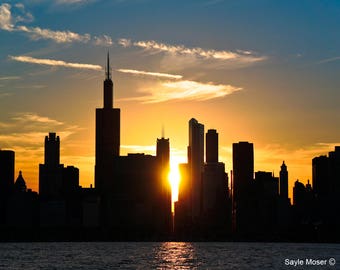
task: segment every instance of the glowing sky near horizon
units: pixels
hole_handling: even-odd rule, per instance
[[[340,5],[337,1],[279,0],[199,0],[177,1],[139,0],[44,1],[12,0],[0,2],[0,148],[16,151],[16,175],[21,170],[29,188],[38,189],[38,164],[43,162],[43,145],[45,135],[52,131],[61,137],[61,161],[66,165],[73,165],[79,168],[81,186],[88,186],[94,182],[94,146],[95,108],[102,107],[102,88],[107,50],[109,50],[113,72],[115,107],[121,108],[121,154],[140,152],[155,154],[155,144],[164,126],[165,137],[170,138],[172,160],[185,162],[188,142],[188,121],[193,117],[205,125],[205,131],[213,127],[219,134],[219,152],[228,172],[232,169],[231,147],[233,142],[244,141],[254,142],[255,151],[255,171],[273,171],[277,177],[283,160],[288,165],[290,193],[295,179],[305,182],[311,178],[311,161],[313,157],[333,151],[335,145],[340,145],[340,76],[340,39],[338,27],[340,23]]]

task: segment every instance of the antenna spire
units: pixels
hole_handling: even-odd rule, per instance
[[[109,56],[109,52],[108,50],[107,57],[107,61],[106,74],[106,78],[107,80],[111,80],[111,74],[110,61]]]

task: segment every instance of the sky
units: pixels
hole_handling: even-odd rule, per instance
[[[136,0],[34,0],[8,1],[0,2],[0,148],[16,151],[16,176],[21,169],[29,189],[38,190],[38,165],[43,162],[44,138],[49,132],[56,132],[61,138],[61,163],[80,168],[80,185],[87,187],[94,183],[95,109],[102,107],[102,93],[107,51],[109,50],[114,82],[114,106],[121,109],[121,154],[141,152],[155,155],[156,139],[164,135],[170,139],[172,168],[179,162],[186,162],[186,150],[188,143],[188,121],[194,117],[208,129],[216,129],[219,134],[219,155],[228,172],[232,169],[232,142],[247,141],[254,143],[255,171],[269,171],[278,176],[283,159],[288,167],[290,195],[296,178],[305,184],[312,176],[311,159],[316,156],[325,155],[340,143],[340,29],[340,1],[311,0],[188,0],[184,1]]]

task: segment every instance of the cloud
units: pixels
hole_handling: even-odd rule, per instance
[[[69,31],[55,31],[48,29],[43,29],[39,27],[33,27],[19,26],[15,28],[17,29],[15,30],[29,33],[31,38],[34,40],[45,39],[49,39],[54,41],[58,43],[62,43],[81,42],[86,43],[90,41],[91,37],[88,33],[83,35],[73,32]]]
[[[113,44],[112,39],[112,38],[106,35],[104,35],[99,37],[95,36],[94,39],[94,43],[95,45],[104,46],[111,46]]]
[[[42,89],[47,87],[47,85],[39,84],[31,84],[33,85],[25,83],[24,85],[20,85],[15,87],[15,88],[20,89]]]
[[[61,4],[70,4],[85,3],[89,1],[86,0],[57,0],[56,3]]]
[[[1,93],[0,91],[0,99],[6,97],[10,96],[13,94],[11,93]],[[3,86],[1,85],[0,85],[1,88]],[[1,128],[1,124],[0,126]]]
[[[47,117],[43,117],[38,115],[34,113],[23,113],[25,114],[20,114],[16,116],[15,115],[12,119],[18,122],[24,123],[31,122],[49,124],[51,124],[56,126],[63,125],[64,123]]]
[[[19,3],[14,5],[17,14],[13,15],[11,11],[12,6],[11,5],[7,3],[3,3],[0,7],[0,29],[8,31],[12,31],[16,30],[15,25],[16,23],[21,22],[31,22],[35,19],[34,18],[32,14],[26,11],[24,5]]]
[[[175,79],[181,79],[184,77],[181,75],[177,75],[164,73],[152,72],[142,71],[138,70],[126,69],[117,69],[118,72],[127,73],[137,75],[156,77],[162,78]]]
[[[318,64],[329,63],[327,62],[332,62],[340,60],[340,56],[337,57],[329,58],[319,61]]]
[[[242,88],[236,87],[229,85],[217,84],[211,83],[213,82],[203,83],[194,81],[184,80],[172,82],[170,81],[161,83],[158,87],[154,87],[141,90],[145,95],[144,96],[128,98],[122,100],[135,100],[140,101],[144,103],[156,103],[169,101],[173,100],[182,101],[186,100],[201,101],[205,101],[211,99],[224,97],[238,91],[242,90]]]
[[[71,31],[55,31],[48,29],[43,29],[39,27],[29,27],[22,25],[15,25],[19,22],[31,22],[33,19],[33,15],[28,12],[26,12],[23,4],[18,4],[14,6],[22,13],[19,15],[13,15],[11,11],[11,5],[6,3],[0,6],[0,29],[8,31],[12,31],[23,32],[28,33],[33,40],[45,39],[49,39],[54,41],[58,43],[68,43],[77,41],[86,43],[91,39],[91,35],[87,34],[82,35]]]
[[[43,139],[49,133],[47,132],[56,131],[61,137],[66,138],[80,129],[78,126],[70,126],[63,122],[44,116],[39,115],[33,112],[23,112],[14,114],[11,118],[4,122],[0,122],[1,131],[0,138],[1,143],[0,147],[4,147],[16,149],[17,147],[28,148],[36,147],[38,148],[43,147]]]
[[[16,14],[15,19],[14,17],[15,23],[20,22],[32,22],[34,20],[34,16],[29,12],[26,11],[24,5],[20,3],[15,4],[15,6],[18,10],[21,13],[17,15]]]
[[[191,55],[199,58],[208,59],[220,60],[227,61],[236,61],[246,63],[251,63],[263,61],[267,58],[263,56],[258,56],[250,51],[246,51],[238,50],[235,52],[224,50],[205,49],[198,47],[189,48],[182,45],[172,45],[158,42],[153,40],[147,41],[132,41],[129,39],[125,39],[123,38],[118,40],[118,44],[124,47],[129,47],[133,46],[142,48],[148,51],[161,52],[180,55]]]
[[[83,5],[93,2],[97,1],[95,0],[55,0],[56,4],[61,5]]]
[[[118,40],[118,44],[122,46],[123,47],[128,47],[132,46],[132,44],[131,40],[123,38],[122,38]]]
[[[0,77],[0,81],[3,80],[17,80],[21,78],[22,77],[16,76],[3,76],[5,77]]]
[[[12,22],[11,11],[10,12],[11,6],[11,5],[5,3],[1,5],[0,6],[0,29],[6,30],[8,31],[12,31],[14,26]]]
[[[102,67],[98,65],[89,64],[77,63],[65,62],[65,61],[49,59],[43,59],[35,58],[28,56],[9,56],[9,58],[15,61],[42,65],[55,66],[59,66],[71,68],[80,69],[100,70],[102,70]]]
[[[0,29],[8,31],[12,31],[21,32],[27,33],[32,40],[52,40],[58,43],[67,43],[78,42],[87,43],[91,41],[96,45],[112,45],[112,41],[110,37],[104,35],[100,37],[95,37],[92,39],[90,34],[81,34],[67,30],[63,31],[57,31],[49,29],[45,29],[40,27],[31,27],[23,25],[17,25],[17,23],[21,22],[29,22],[33,21],[33,15],[30,13],[25,11],[25,8],[23,4],[18,4],[14,6],[21,14],[13,14],[11,10],[12,6],[6,3],[0,6]],[[71,1],[64,1],[65,3]],[[85,2],[83,1],[76,1],[79,2]]]

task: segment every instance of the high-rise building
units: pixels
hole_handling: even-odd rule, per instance
[[[112,165],[114,157],[119,156],[120,148],[120,108],[113,108],[113,84],[111,76],[111,72],[109,55],[108,53],[107,58],[106,77],[104,81],[104,104],[103,108],[96,108],[96,145],[95,168],[95,186],[99,193],[110,191],[112,187],[113,176]]]
[[[228,176],[225,172],[225,164],[218,161],[218,134],[216,130],[210,129],[206,134],[206,162],[204,166],[204,170],[202,176],[202,201],[201,224],[201,228],[204,228],[204,235],[211,236],[213,230],[215,235],[224,235],[228,233],[230,228],[230,215],[231,213],[228,189]]]
[[[278,228],[282,230],[286,230],[288,229],[290,225],[292,220],[291,209],[291,205],[289,197],[288,188],[288,172],[287,167],[284,161],[283,161],[280,172],[279,177],[279,196],[277,204],[277,220]]]
[[[167,174],[169,173],[170,163],[170,146],[169,139],[165,139],[163,136],[161,139],[157,139],[156,151],[156,155],[160,161],[164,168],[164,173]]]
[[[156,154],[157,159],[160,165],[160,178],[159,176],[161,182],[159,183],[160,189],[160,198],[159,200],[161,213],[160,214],[161,223],[163,223],[164,229],[168,232],[172,231],[172,215],[171,210],[172,202],[172,198],[171,193],[172,195],[171,187],[169,179],[170,167],[170,146],[169,139],[161,138],[162,139],[157,139]]]
[[[48,136],[45,136],[45,143],[44,164],[39,164],[39,193],[40,197],[44,200],[60,200],[65,199],[65,196],[71,194],[77,190],[79,186],[79,169],[73,166],[67,166],[65,169],[64,164],[60,164],[60,138],[54,132],[50,132]]]
[[[45,144],[44,163],[45,165],[51,167],[55,167],[59,165],[60,163],[60,140],[59,136],[56,136],[56,133],[49,133],[49,136],[46,136],[45,139]]]
[[[279,193],[281,198],[289,199],[288,198],[288,174],[287,167],[284,161],[283,162],[281,166],[279,181]]]
[[[330,207],[333,211],[333,216],[331,220],[331,223],[336,226],[340,226],[340,216],[338,215],[334,215],[334,213],[339,213],[340,211],[340,146],[335,146],[335,147],[334,151],[329,152],[329,162],[328,160],[329,168],[329,182],[331,189],[331,191],[329,195],[330,197]]]
[[[46,199],[60,199],[62,192],[62,178],[64,165],[60,163],[60,140],[59,136],[56,136],[56,133],[49,133],[49,135],[45,137],[45,155],[44,164],[39,164],[39,194],[41,198]]]
[[[198,223],[202,213],[202,176],[204,168],[204,125],[200,124],[196,119],[192,118],[189,122],[189,145],[187,149],[188,163],[181,164],[179,165],[180,177],[178,195],[178,200],[175,204],[175,229],[176,233],[185,235],[188,233],[192,232],[192,230]]]
[[[218,134],[215,129],[209,129],[207,133],[206,134],[206,161],[207,163],[214,162],[218,162]]]
[[[340,146],[336,146],[334,151],[329,152],[329,156],[323,156],[315,157],[312,161],[313,171],[312,169],[313,175],[312,176],[313,190],[318,207],[317,211],[321,220],[326,224],[333,226],[340,224],[340,217],[333,214],[340,211]]]
[[[253,144],[248,142],[233,143],[233,176],[232,180],[233,190],[233,222],[235,231],[243,232],[251,230],[252,216],[254,212],[253,205],[253,201],[254,191],[252,188],[254,173],[254,155]]]
[[[316,157],[312,159],[312,183],[314,192],[317,199],[322,201],[326,200],[330,193],[331,189],[331,187],[328,175],[329,172],[328,167],[329,169],[328,162],[328,157],[324,155],[325,156],[322,156]]]
[[[12,190],[13,188],[14,183],[15,163],[15,155],[14,151],[8,150],[0,150],[0,193],[4,196],[8,196]]]
[[[253,188],[255,192],[255,203],[253,207],[253,213],[256,213],[251,224],[253,231],[264,233],[270,233],[277,228],[278,222],[277,217],[278,213],[279,183],[279,178],[274,176],[272,172],[257,171],[259,172],[255,172],[255,176]]]
[[[233,143],[233,188],[234,188],[233,192],[234,200],[238,201],[240,199],[247,197],[247,192],[249,192],[250,186],[254,176],[254,155],[253,144],[248,142]]]
[[[188,155],[189,177],[191,193],[191,213],[193,220],[197,219],[200,215],[202,207],[201,193],[202,187],[202,174],[204,166],[204,125],[198,122],[196,119],[192,118],[189,122],[189,138]]]
[[[311,186],[309,183],[309,179],[307,184],[305,185],[297,180],[296,180],[294,184],[293,191],[293,212],[295,225],[304,224],[305,227],[308,224],[312,224],[313,218],[315,214],[313,210],[313,191]]]

